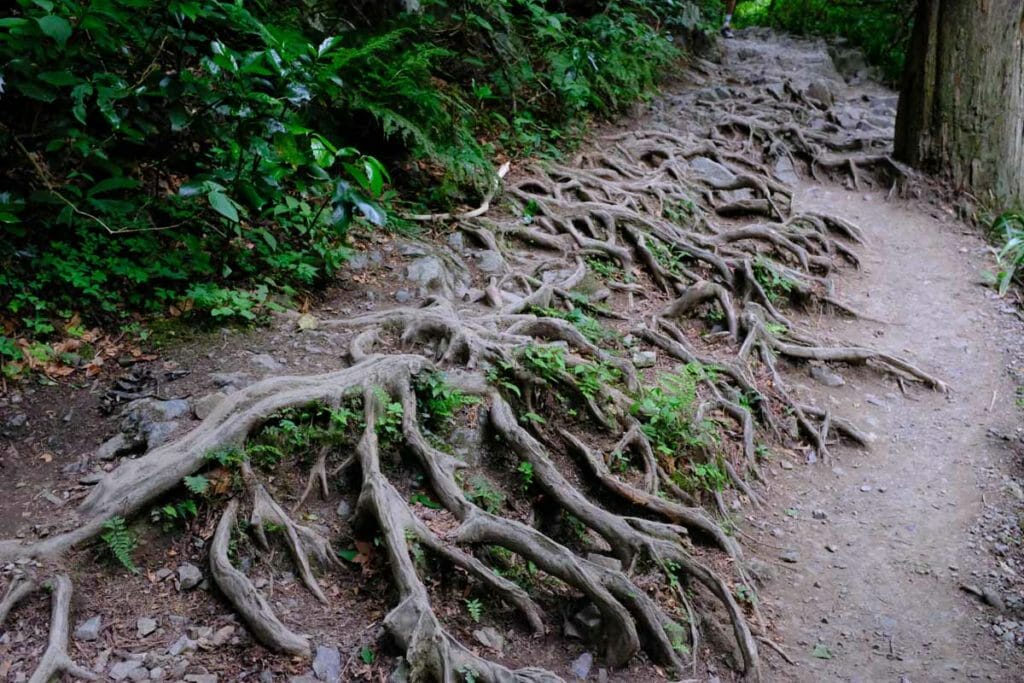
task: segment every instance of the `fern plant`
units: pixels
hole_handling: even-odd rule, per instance
[[[137,573],[138,569],[133,558],[133,553],[137,546],[137,540],[133,532],[127,528],[125,518],[116,515],[103,524],[104,533],[100,536],[110,555],[120,564],[132,573]]]

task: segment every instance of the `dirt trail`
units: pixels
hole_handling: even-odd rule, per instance
[[[958,588],[963,583],[984,586],[996,564],[973,529],[988,503],[998,508],[1005,495],[1003,481],[1020,461],[999,435],[1013,433],[1021,419],[1014,402],[1017,387],[1006,370],[1020,357],[1021,326],[1013,309],[982,285],[984,269],[991,267],[991,256],[976,232],[957,221],[949,210],[921,201],[887,200],[885,193],[846,190],[803,180],[794,203],[806,210],[831,211],[861,226],[869,239],[861,269],[837,277],[840,294],[871,320],[808,320],[810,329],[831,337],[907,355],[938,375],[953,388],[948,396],[911,389],[905,395],[894,380],[859,372],[844,373],[846,385],[828,390],[805,374],[792,378],[820,404],[869,428],[878,438],[871,451],[842,450],[828,464],[789,461],[774,483],[774,517],[753,533],[768,545],[797,551],[798,563],[781,565],[764,595],[776,613],[778,630],[800,667],[777,669],[777,681],[948,681],[975,678],[1009,681],[1024,679],[1020,652],[995,643],[989,623],[1005,619]],[[739,41],[728,45],[729,58],[753,49],[765,63],[810,65],[830,76],[823,46]],[[870,86],[838,88],[839,96],[854,99]],[[778,557],[783,551],[760,545],[761,555]],[[812,656],[817,644],[824,645],[831,659]]]
[[[309,401],[316,381],[328,391],[392,383],[412,415],[417,404],[409,381],[421,363],[473,368],[534,339],[562,339],[585,355],[599,353],[554,308],[594,296],[597,338],[613,352],[605,359],[652,384],[697,354],[697,368],[740,360],[750,370],[751,384],[732,386],[729,372],[706,374],[718,403],[761,401],[757,438],[777,448],[762,465],[769,489],[741,481],[716,499],[710,486],[687,483],[709,509],[733,515],[759,588],[767,635],[797,662],[793,666],[743,629],[758,620],[747,602],[728,618],[721,607],[750,599],[726,554],[695,542],[695,553],[729,581],[717,597],[696,593],[704,637],[693,676],[702,681],[738,680],[739,655],[728,656],[737,632],[748,636],[746,656],[760,658],[763,681],[889,681],[1024,680],[1024,594],[1021,589],[1024,494],[1020,486],[1017,389],[1006,368],[1022,367],[1018,313],[979,283],[989,261],[983,241],[938,201],[889,199],[886,192],[858,188],[895,174],[885,155],[895,114],[896,94],[857,75],[844,81],[833,61],[855,71],[858,59],[843,51],[834,61],[824,45],[756,31],[725,44],[722,64],[699,61],[641,114],[595,136],[572,165],[517,169],[505,180],[508,205],[469,225],[447,226],[442,239],[417,240],[380,233],[357,235],[359,251],[342,279],[301,324],[294,313],[252,332],[222,331],[171,344],[146,370],[150,378],[172,373],[157,415],[101,417],[98,408],[114,373],[85,389],[29,386],[0,399],[0,468],[13,485],[0,502],[0,547],[13,558],[30,544],[63,543],[72,501],[122,509],[129,497],[116,484],[126,480],[141,517],[154,503],[145,466],[167,479],[164,494],[211,451],[181,435],[222,431],[229,418],[256,423],[268,416],[245,406],[276,382],[295,386],[296,406]],[[73,550],[66,563],[75,581],[79,622],[94,614],[106,623],[101,638],[75,638],[74,651],[97,672],[144,666],[174,679],[215,674],[225,681],[310,674],[308,660],[274,655],[251,642],[217,591],[182,589],[173,577],[209,564],[206,547],[221,512],[212,504],[173,535],[151,525],[135,560],[145,571],[133,576],[96,560],[96,549]],[[483,410],[473,403],[459,412],[460,427],[447,434],[455,457],[521,504],[496,508],[532,519],[535,501],[580,489],[562,502],[588,524],[551,532],[590,559],[555,569],[591,592],[604,575],[659,590],[665,579],[658,566],[624,570],[618,559],[593,563],[594,552],[630,555],[642,536],[601,506],[615,497],[595,487],[549,429],[551,456],[508,411],[491,412],[491,424],[520,446],[515,458],[489,441]],[[473,585],[454,574],[415,591],[418,608],[471,648],[459,661],[505,676],[503,667],[543,666],[562,680],[661,681],[651,659],[677,660],[676,643],[625,642],[617,669],[594,643],[569,635],[561,610],[584,594],[554,596],[539,638],[496,599],[482,618],[509,644],[483,649],[463,606]],[[384,680],[403,660],[403,648],[384,649],[379,623],[395,605],[394,585],[379,552],[373,572],[345,567],[321,577],[332,604],[326,610],[297,582],[294,566],[283,553],[266,560],[243,545],[240,561],[288,625],[346,661],[342,680]],[[871,369],[835,363],[811,372],[771,344],[788,338],[798,350],[816,347],[791,320],[825,342],[866,345],[907,359],[951,385],[948,396]],[[383,509],[408,515],[383,525],[397,554],[409,544],[413,520],[456,525],[420,502],[438,491],[395,466],[395,490],[373,481]],[[9,632],[0,634],[0,671],[23,682],[43,650],[47,609],[39,598],[15,613]],[[303,518],[346,550],[358,537],[352,524],[359,483],[338,482]],[[829,461],[806,445],[831,417],[850,419],[877,436],[871,451],[831,446]],[[863,319],[796,314],[784,303],[798,286],[815,311],[831,296],[825,276],[834,278],[836,299],[861,311]],[[280,501],[296,501],[308,473],[302,462],[261,474]],[[754,438],[740,446],[743,428],[718,418],[739,470],[756,465]],[[647,497],[634,495],[647,483],[625,463],[633,504],[664,510],[656,475]],[[450,458],[418,438],[419,460],[444,484]],[[789,413],[817,405],[828,417],[805,421],[802,435],[770,436],[769,423],[796,431]],[[614,453],[615,440],[572,414],[567,423],[604,452]],[[479,515],[452,479],[448,509]],[[974,585],[1007,608],[1003,614],[960,589]],[[570,412],[539,391],[537,412]],[[394,378],[351,380],[377,363]],[[692,305],[679,302],[710,282],[719,288]],[[837,215],[861,226],[867,244],[855,245],[857,230],[825,215]],[[363,451],[367,468],[378,467],[376,439]],[[760,344],[761,362],[741,349],[743,338]],[[147,636],[136,620],[158,617],[159,629]],[[410,558],[400,585],[419,586]],[[520,477],[525,462],[544,495]],[[6,581],[22,570],[12,561],[0,570]],[[516,545],[526,558],[542,546],[534,542]],[[774,361],[786,382],[770,374]]]

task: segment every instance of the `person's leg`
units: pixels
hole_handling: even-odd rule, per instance
[[[731,27],[731,19],[737,3],[737,0],[725,0],[726,10],[725,17],[722,29],[722,35],[730,39],[733,35]]]

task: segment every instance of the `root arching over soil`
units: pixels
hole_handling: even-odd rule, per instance
[[[604,137],[570,162],[545,164],[511,175],[491,210],[440,217],[478,246],[501,254],[504,270],[479,276],[478,288],[438,292],[419,305],[321,323],[327,329],[352,331],[349,362],[324,375],[272,377],[230,395],[194,431],[135,460],[125,460],[84,499],[63,532],[37,541],[0,541],[0,562],[33,557],[52,570],[53,608],[50,643],[33,681],[63,670],[86,678],[66,654],[70,580],[59,570],[64,553],[95,538],[109,519],[137,515],[188,477],[214,469],[213,453],[242,453],[227,465],[232,483],[213,499],[223,510],[209,549],[210,577],[259,643],[275,651],[308,657],[312,642],[281,622],[270,604],[231,558],[231,543],[246,536],[259,553],[282,544],[306,588],[324,604],[330,601],[317,580],[325,572],[343,571],[332,541],[296,515],[308,498],[348,485],[358,491],[353,527],[384,549],[395,598],[383,625],[415,680],[558,681],[556,673],[538,668],[510,668],[461,641],[438,614],[427,586],[423,557],[457,570],[519,614],[522,629],[540,635],[560,628],[547,599],[539,600],[529,580],[511,579],[508,562],[526,563],[573,601],[593,605],[603,625],[599,652],[605,666],[620,667],[639,655],[682,675],[697,654],[703,624],[717,615],[728,624],[740,658],[733,663],[749,680],[759,679],[759,617],[743,551],[730,532],[726,499],[757,506],[763,485],[758,464],[772,444],[800,438],[824,458],[837,438],[865,445],[870,438],[840,416],[793,399],[778,365],[808,362],[863,364],[942,390],[942,382],[903,358],[811,337],[791,317],[799,307],[855,317],[829,280],[834,269],[857,266],[863,238],[857,226],[837,217],[793,211],[791,190],[769,170],[782,157],[804,164],[806,173],[848,174],[851,183],[890,182],[904,172],[885,155],[879,136],[839,136],[811,123],[824,112],[791,83],[771,97],[758,86],[735,90],[731,113],[701,131],[652,126]],[[308,453],[308,486],[289,500],[279,499],[262,468],[249,461],[245,444],[283,412],[314,405],[353,413],[351,433]],[[444,444],[445,429],[483,415],[481,448],[503,453],[505,502],[496,504],[469,484],[480,463],[455,456]],[[424,379],[461,401],[440,426]],[[30,581],[10,586],[0,608],[0,619],[36,588]],[[401,472],[417,471],[426,495],[411,498]],[[552,509],[578,534],[550,522]]]

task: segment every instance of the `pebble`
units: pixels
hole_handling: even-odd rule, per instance
[[[151,618],[145,617],[137,619],[137,632],[139,637],[143,638],[153,633],[157,628],[157,621]]]
[[[572,662],[571,666],[571,670],[574,676],[580,680],[585,680],[588,678],[593,662],[593,656],[590,652],[585,652]]]
[[[75,640],[82,641],[93,641],[98,640],[100,631],[102,624],[102,616],[96,615],[79,625],[76,629],[74,635]]]
[[[823,510],[817,509],[812,512],[812,517],[817,520],[826,520],[828,517],[827,513]]]
[[[111,668],[108,674],[111,679],[115,681],[121,681],[129,677],[129,674],[136,669],[143,668],[139,662],[134,660],[129,660],[116,663]]]
[[[317,645],[315,655],[312,665],[314,672],[319,680],[331,683],[339,683],[341,679],[341,655],[337,648],[323,646]]]
[[[177,570],[180,590],[184,591],[193,589],[201,583],[204,578],[200,569],[191,563],[186,563],[179,566]]]
[[[780,554],[779,557],[782,561],[789,563],[797,563],[799,560],[799,553],[795,550],[787,550]]]
[[[639,369],[653,367],[657,362],[657,354],[653,351],[639,351],[632,354],[632,361],[635,367]]]
[[[863,485],[859,488],[861,492],[871,492],[872,490],[872,486],[868,485]]]

